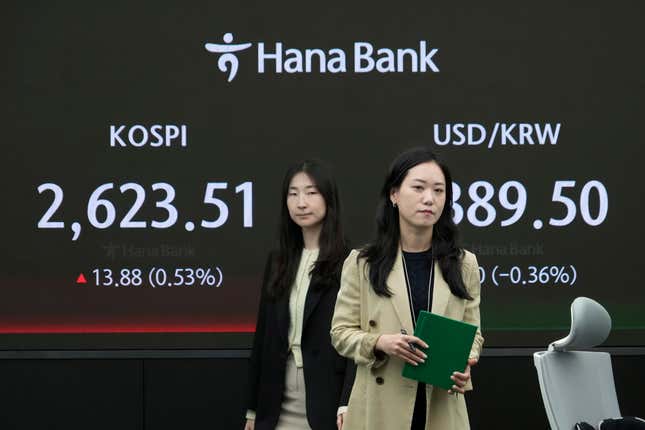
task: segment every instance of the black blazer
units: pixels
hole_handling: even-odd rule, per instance
[[[315,276],[311,279],[305,303],[301,344],[306,392],[306,409],[308,422],[312,430],[336,430],[337,410],[339,406],[347,405],[353,384],[356,370],[354,363],[339,355],[332,346],[330,336],[331,321],[339,288],[341,266],[333,283],[321,287],[321,282]],[[290,321],[288,292],[277,299],[270,299],[266,292],[269,275],[275,268],[275,253],[269,256],[265,269],[257,323],[250,363],[247,408],[256,411],[255,430],[274,430],[279,418],[285,385],[286,363],[288,356],[288,332]]]

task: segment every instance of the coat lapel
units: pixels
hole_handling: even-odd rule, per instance
[[[406,330],[408,334],[412,334],[414,330],[405,280],[405,275],[402,263],[402,254],[400,246],[393,267],[387,280],[387,284],[392,293],[391,301],[398,319],[402,328]]]
[[[290,322],[289,305],[289,293],[287,292],[277,299],[275,303],[276,321],[278,325],[278,329],[277,333],[284,333],[284,338],[287,339]]]
[[[312,279],[308,288],[307,295],[305,301],[304,313],[303,318],[303,331],[306,325],[309,318],[313,312],[320,300],[326,288],[322,288],[315,284],[315,279]]]
[[[439,315],[445,316],[446,309],[451,293],[448,285],[442,275],[439,263],[435,261],[434,266],[434,280],[432,304],[432,313]]]

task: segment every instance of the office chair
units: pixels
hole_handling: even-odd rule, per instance
[[[583,297],[577,297],[571,305],[571,326],[569,335],[550,344],[548,350],[534,353],[534,363],[536,367],[543,401],[550,425],[553,430],[572,430],[577,422],[598,423],[603,419],[621,417],[615,389],[610,353],[594,351],[576,351],[580,349],[588,349],[603,343],[611,331],[611,319],[607,311],[596,301]]]

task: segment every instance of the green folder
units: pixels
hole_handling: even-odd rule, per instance
[[[423,350],[428,356],[424,363],[420,363],[416,366],[405,364],[402,374],[405,377],[446,389],[451,389],[454,383],[450,378],[453,372],[461,372],[465,370],[476,332],[477,326],[424,311],[421,311],[415,330],[414,335],[425,341],[429,345],[428,349]]]

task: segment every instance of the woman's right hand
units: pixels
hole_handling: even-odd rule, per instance
[[[246,422],[244,429],[245,430],[254,430],[254,426],[255,420],[253,420],[247,419]]]
[[[424,362],[427,357],[425,353],[417,347],[428,348],[428,346],[424,341],[417,337],[409,335],[399,334],[392,334],[388,335],[384,334],[379,337],[375,346],[375,349],[379,350],[391,356],[395,356],[414,366]]]

